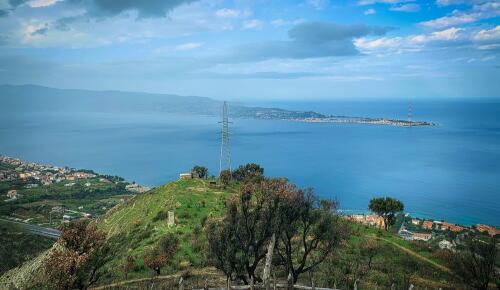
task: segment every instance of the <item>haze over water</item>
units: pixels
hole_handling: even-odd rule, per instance
[[[500,102],[445,101],[433,102],[415,101],[413,105],[414,119],[437,122],[440,126],[431,128],[423,127],[407,128],[384,126],[298,123],[286,121],[273,121],[233,119],[231,141],[233,167],[248,162],[261,163],[267,176],[285,176],[302,187],[313,187],[320,196],[338,199],[343,210],[365,212],[370,197],[386,195],[397,197],[405,203],[407,212],[415,216],[446,220],[462,224],[483,223],[500,225]],[[142,184],[156,186],[178,178],[178,173],[189,170],[195,164],[207,165],[213,175],[218,173],[219,143],[219,118],[212,117],[166,114],[97,113],[93,112],[3,112],[0,116],[0,153],[27,160],[95,170],[99,172],[119,175]],[[290,109],[314,110],[323,113],[339,115],[406,118],[408,103],[391,101],[365,102],[353,102],[257,104]]]

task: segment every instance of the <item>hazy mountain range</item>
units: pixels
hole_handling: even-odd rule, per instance
[[[183,96],[168,94],[158,94],[135,92],[109,91],[96,91],[73,89],[59,89],[33,85],[0,85],[0,101],[4,110],[18,112],[44,111],[113,112],[126,112],[145,113],[149,112],[162,113],[185,113],[203,115],[221,115],[223,101],[206,97],[190,96]],[[235,117],[266,119],[291,119],[312,117],[323,118],[327,116],[314,112],[309,112],[294,111],[272,108],[251,107],[236,103],[230,103],[230,116]]]

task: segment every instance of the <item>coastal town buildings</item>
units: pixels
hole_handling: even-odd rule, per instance
[[[422,225],[423,228],[427,230],[432,230],[434,226],[434,223],[431,221],[425,220]]]
[[[427,233],[413,233],[413,240],[428,241],[431,239],[432,235],[433,234]]]
[[[347,216],[347,218],[354,221],[368,226],[372,226],[377,228],[384,229],[385,227],[385,223],[383,218],[379,216],[374,214],[370,215],[366,215],[356,214],[355,215]]]
[[[486,232],[491,236],[500,235],[500,230],[494,227],[482,224],[478,224],[474,227],[480,232]]]

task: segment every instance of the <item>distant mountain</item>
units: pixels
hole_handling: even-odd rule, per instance
[[[0,85],[0,103],[2,110],[14,112],[51,112],[55,111],[74,112],[110,112],[133,113],[178,113],[217,116],[221,114],[223,101],[217,100],[205,97],[133,92],[111,91],[98,91],[67,89],[58,89],[32,85],[23,85],[19,86],[9,85]],[[302,122],[327,123],[348,123],[398,126],[435,126],[433,122],[401,120],[380,118],[372,118],[324,115],[313,111],[295,111],[276,108],[252,107],[242,105],[238,103],[230,103],[229,116],[235,118],[250,118],[272,120],[288,120]]]
[[[183,96],[168,94],[158,94],[135,92],[78,90],[74,89],[59,89],[33,85],[0,85],[0,102],[4,110],[15,111],[66,111],[115,112],[133,112],[186,113],[204,115],[220,115],[222,108],[222,101],[217,100],[206,97],[190,96]],[[254,118],[261,119],[292,119],[313,117],[320,118],[326,117],[320,113],[292,111],[274,108],[249,107],[236,103],[231,103],[229,112],[232,117]]]
[[[182,96],[166,94],[157,94],[134,92],[110,91],[97,91],[70,89],[58,89],[32,85],[23,85],[19,86],[7,85],[2,85],[0,88],[0,101],[3,109],[14,111],[81,111],[104,112],[150,112],[183,113],[203,114],[210,115],[215,114],[221,111],[222,102],[205,97],[187,96]]]

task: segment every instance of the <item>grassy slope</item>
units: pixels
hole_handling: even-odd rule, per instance
[[[196,249],[197,240],[204,239],[202,231],[202,221],[208,217],[217,217],[223,215],[223,208],[225,199],[233,189],[222,190],[209,184],[207,180],[184,180],[164,185],[144,194],[139,195],[116,207],[101,218],[98,223],[101,229],[107,231],[110,242],[118,253],[108,265],[112,269],[106,280],[117,280],[121,275],[121,265],[128,254],[136,259],[138,265],[135,272],[131,274],[131,277],[149,276],[152,272],[143,266],[142,257],[144,250],[154,246],[162,236],[168,232],[177,234],[181,242],[181,247],[176,257],[177,264],[182,267],[195,266],[200,266],[201,260],[200,254]],[[165,213],[172,209],[175,213],[175,227],[168,227],[166,218],[156,218],[161,212]]]
[[[173,273],[181,269],[190,269],[203,267],[203,256],[204,252],[199,245],[203,244],[205,238],[202,229],[202,221],[207,217],[221,217],[224,212],[224,200],[237,190],[233,187],[225,190],[209,185],[209,181],[201,180],[182,180],[161,186],[147,193],[141,194],[115,207],[98,220],[98,226],[108,233],[109,243],[115,251],[113,258],[106,266],[108,273],[99,284],[105,284],[124,280],[122,268],[123,263],[128,255],[133,256],[136,260],[136,269],[128,275],[129,280],[151,277],[152,271],[143,266],[142,256],[145,250],[154,246],[166,232],[176,233],[181,241],[181,248],[172,264],[176,268],[164,267],[162,274]],[[355,246],[363,238],[377,236],[396,243],[401,246],[439,263],[443,263],[430,254],[417,249],[410,243],[402,240],[393,234],[381,232],[374,229],[352,224],[356,230],[348,243]],[[441,285],[446,284],[447,274],[416,257],[411,257],[420,263],[424,264],[432,275],[425,275],[429,285]],[[394,253],[402,253],[400,249],[383,240],[378,240],[383,245],[381,253],[377,259],[379,263],[395,263]],[[168,228],[166,218],[156,218],[161,211],[175,210],[176,223],[175,227]]]

